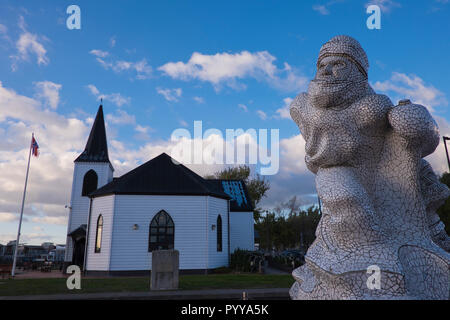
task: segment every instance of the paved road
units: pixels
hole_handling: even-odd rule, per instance
[[[289,300],[289,288],[273,288],[271,289],[225,289],[203,290],[185,290],[163,291],[137,292],[126,292],[104,293],[65,294],[43,295],[21,296],[8,296],[0,297],[0,301],[3,300],[242,300],[243,292],[247,292],[248,300]]]

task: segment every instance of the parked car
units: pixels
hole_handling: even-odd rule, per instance
[[[304,262],[304,253],[300,250],[286,250],[281,253],[281,256],[287,257],[291,259],[296,259],[300,260]]]

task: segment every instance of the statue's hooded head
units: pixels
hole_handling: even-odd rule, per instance
[[[358,41],[348,36],[340,35],[342,36],[335,36],[321,47],[317,64],[317,72],[315,78],[311,81],[308,91],[309,96],[313,105],[317,107],[342,109],[366,95],[373,92],[368,83],[368,73],[369,63],[365,52],[362,48]]]

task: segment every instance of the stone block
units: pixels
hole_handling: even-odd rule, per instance
[[[175,250],[158,250],[152,252],[152,259],[151,282],[151,290],[174,290],[178,289],[179,281],[179,251]]]

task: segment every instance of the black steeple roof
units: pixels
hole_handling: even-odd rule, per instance
[[[94,122],[86,145],[85,149],[81,155],[74,162],[109,162],[107,143],[105,127],[103,112],[103,107],[104,106],[100,105]]]
[[[89,197],[96,197],[113,194],[153,195],[208,195],[230,200],[230,196],[205,179],[175,160],[165,153],[163,153],[158,156],[120,177],[91,193]]]

